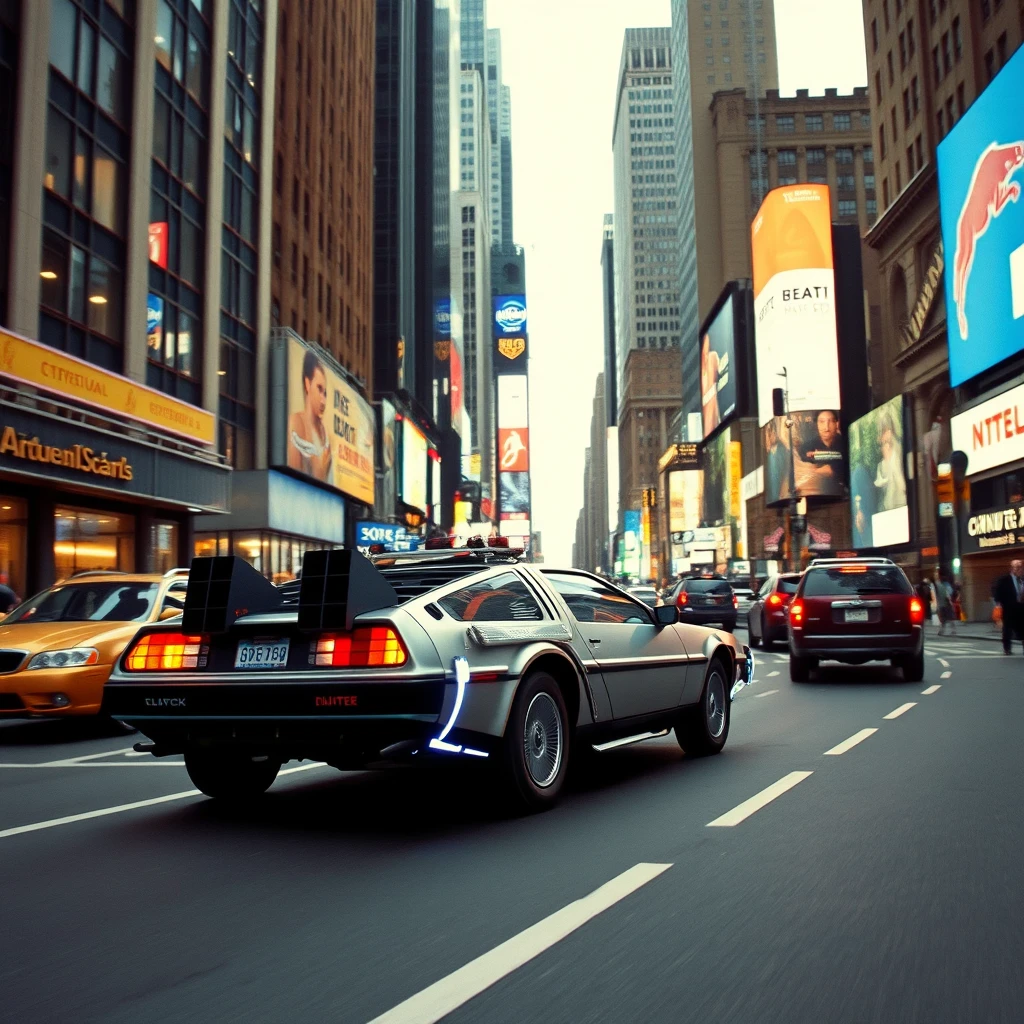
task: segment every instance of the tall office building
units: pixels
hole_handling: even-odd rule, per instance
[[[604,333],[604,374],[605,424],[610,428],[618,423],[618,382],[616,353],[614,235],[614,214],[604,214],[600,263],[602,279]]]
[[[503,84],[501,94],[499,137],[501,164],[500,168],[501,182],[502,244],[513,244],[514,239],[513,218],[513,189],[511,103],[510,87]]]
[[[626,29],[620,62],[613,140],[615,211],[614,257],[617,370],[620,395],[624,395],[623,381],[627,354],[634,349],[678,349],[680,340],[677,222],[678,199],[673,102],[673,80],[669,27]]]
[[[675,66],[673,95],[676,133],[677,217],[678,242],[676,271],[682,332],[683,413],[682,422],[685,429],[688,413],[700,411],[698,352],[698,330],[728,279],[723,263],[721,232],[723,206],[733,198],[720,187],[711,103],[716,91],[743,88],[756,98],[779,86],[773,0],[738,0],[714,4],[705,0],[672,0],[672,49]],[[754,154],[761,153],[763,139],[756,132],[750,143]]]
[[[368,390],[372,388],[373,137],[374,65],[373,61],[376,15],[374,0],[353,0],[341,6],[328,0],[280,0],[274,150],[272,324],[291,328],[307,340],[319,343]]]
[[[490,160],[489,183],[491,234],[492,244],[500,246],[502,242],[502,193],[501,180],[502,158],[501,138],[502,106],[504,91],[502,80],[501,37],[498,29],[487,29],[486,38],[487,59],[485,84],[490,134]]]

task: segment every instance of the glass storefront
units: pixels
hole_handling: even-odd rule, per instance
[[[301,570],[303,556],[307,550],[329,550],[341,545],[282,534],[274,531],[222,531],[224,532],[196,534],[194,548],[195,556],[217,556],[236,555],[242,558],[276,584],[298,578]]]
[[[23,499],[0,496],[0,583],[4,583],[13,589],[18,596],[23,597],[27,596],[27,534],[28,512],[27,502]]]
[[[107,570],[135,572],[135,517],[85,509],[61,506],[54,511],[54,561],[56,578],[60,580],[80,572]]]
[[[162,574],[178,567],[179,525],[174,522],[158,520],[150,524],[149,535],[149,549],[152,555],[152,571]]]

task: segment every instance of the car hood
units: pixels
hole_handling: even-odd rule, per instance
[[[112,646],[119,652],[135,634],[142,624],[138,622],[54,622],[16,623],[0,626],[0,647],[25,650],[33,653],[79,646],[91,646],[101,648]]]

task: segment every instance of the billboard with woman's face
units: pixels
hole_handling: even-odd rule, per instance
[[[910,543],[910,523],[906,466],[904,396],[898,396],[853,423],[849,431],[850,492],[852,537],[854,549],[868,549]]]
[[[737,379],[735,371],[735,336],[734,297],[730,295],[701,338],[700,361],[703,438],[707,439],[721,425],[731,417],[737,406]]]

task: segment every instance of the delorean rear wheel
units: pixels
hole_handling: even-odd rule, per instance
[[[546,672],[539,671],[530,674],[520,685],[513,703],[503,741],[501,769],[508,794],[519,809],[530,811],[541,810],[554,805],[559,798],[567,776],[570,747],[570,735],[567,710],[563,696],[556,680]]]
[[[202,751],[185,752],[185,764],[188,775],[197,789],[209,797],[223,801],[244,802],[254,800],[266,792],[275,780],[280,770],[280,763],[271,759],[256,761],[244,754]]]

